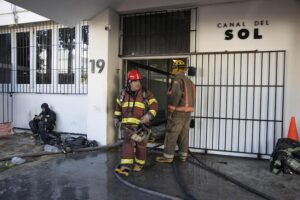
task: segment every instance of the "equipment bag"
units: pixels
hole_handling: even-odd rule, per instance
[[[276,174],[282,172],[285,174],[290,174],[299,173],[300,166],[298,166],[297,159],[299,159],[300,143],[294,140],[287,138],[279,138],[277,142],[276,146],[271,156],[270,163],[270,171]]]
[[[88,142],[86,138],[82,136],[78,136],[80,137],[69,137],[65,139],[64,144],[65,147],[69,147],[73,149],[76,148],[80,148],[87,147]]]

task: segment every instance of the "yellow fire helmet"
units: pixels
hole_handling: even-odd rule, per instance
[[[179,72],[186,72],[187,68],[186,63],[181,59],[173,59],[173,62],[172,69],[171,73],[174,75]]]

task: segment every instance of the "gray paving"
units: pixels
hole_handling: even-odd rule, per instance
[[[111,152],[101,152],[74,154],[53,157],[44,161],[27,163],[17,167],[4,171],[0,175],[0,199],[7,200],[33,200],[48,199],[52,200],[95,199],[163,199],[128,187],[119,181],[115,176],[113,171],[114,167],[119,163],[119,151],[113,151]],[[135,185],[183,199],[191,199],[182,190],[179,186],[178,181],[186,188],[186,191],[196,199],[218,199],[222,200],[243,199],[262,199],[262,198],[241,188],[236,185],[190,163],[186,163],[176,162],[175,168],[169,164],[161,164],[154,162],[155,154],[150,153],[144,170],[140,173],[133,173],[125,180]],[[269,163],[265,160],[259,160],[207,155],[198,155],[199,158],[208,165],[223,172],[264,193],[276,199],[281,199],[294,200],[299,199],[300,193],[299,188],[300,180],[298,175],[274,175],[268,171]],[[175,172],[178,174],[176,182]]]

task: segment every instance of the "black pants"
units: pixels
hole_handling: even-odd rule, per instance
[[[53,130],[54,129],[54,125],[46,122],[45,121],[37,120],[31,120],[29,123],[30,128],[34,134],[38,134],[43,142],[46,143],[48,142],[50,138],[48,134],[48,132]]]

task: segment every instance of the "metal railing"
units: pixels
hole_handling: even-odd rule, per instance
[[[87,22],[83,22],[72,28],[66,27],[51,21],[35,23],[12,26],[0,26],[0,92],[19,93],[65,94],[88,94],[87,80],[88,72],[87,68],[88,64],[88,50],[89,40],[88,36],[89,28]]]
[[[187,53],[196,51],[197,8],[192,8],[190,9],[166,10],[149,12],[126,14],[120,15],[120,24],[119,47],[119,55],[121,56],[128,57],[162,55],[170,55]]]
[[[193,117],[195,120],[195,128],[191,129],[190,140],[190,148],[217,151],[241,153],[263,155],[271,155],[276,141],[283,136],[284,89],[285,77],[285,65],[286,53],[283,49],[278,51],[248,51],[224,52],[196,53],[190,56],[190,61],[192,65],[197,67],[197,75],[194,79],[196,85],[197,99],[196,110]]]

